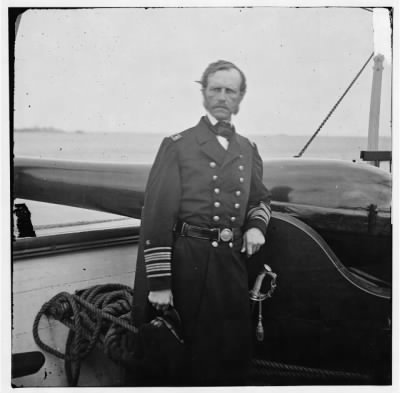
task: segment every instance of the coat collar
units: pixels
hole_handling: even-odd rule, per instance
[[[196,127],[198,131],[196,135],[197,140],[203,152],[208,156],[215,161],[220,165],[224,166],[241,155],[242,154],[243,146],[242,138],[236,133],[234,135],[231,139],[227,151],[222,147],[218,141],[215,134],[210,128],[209,124],[206,118],[202,117]]]

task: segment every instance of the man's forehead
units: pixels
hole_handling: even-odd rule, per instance
[[[219,70],[213,73],[208,76],[208,83],[211,84],[231,84],[229,85],[236,84],[240,84],[241,82],[241,76],[239,71],[234,68],[229,68],[231,69],[227,69]]]

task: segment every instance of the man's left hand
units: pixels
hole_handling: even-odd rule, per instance
[[[257,252],[258,252],[261,247],[261,246],[265,244],[265,238],[262,232],[257,228],[249,228],[251,229],[247,230],[243,236],[243,243],[241,251],[242,253],[246,252],[246,255],[249,257],[253,255]]]

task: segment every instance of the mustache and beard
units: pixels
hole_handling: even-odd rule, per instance
[[[217,103],[219,104],[214,104],[210,103],[208,99],[204,96],[203,97],[203,104],[206,110],[212,114],[213,114],[215,110],[222,109],[226,110],[227,111],[231,114],[235,115],[239,112],[240,106],[240,102],[234,103],[228,106],[223,104]]]

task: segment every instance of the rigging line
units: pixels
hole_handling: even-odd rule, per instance
[[[357,74],[345,91],[335,104],[331,110],[322,122],[309,140],[298,154],[293,157],[298,158],[302,156],[305,151],[318,134],[327,121],[336,109],[337,107],[351,88],[357,80],[375,53],[373,52]]]

